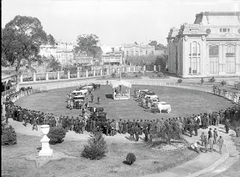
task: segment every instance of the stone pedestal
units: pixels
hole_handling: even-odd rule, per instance
[[[49,80],[48,73],[46,73],[46,81],[48,81]]]
[[[36,73],[34,71],[33,76],[33,81],[36,82]]]
[[[67,74],[68,78],[69,80],[70,78],[70,72],[69,70]]]
[[[42,139],[41,138],[42,148],[40,152],[39,151],[39,156],[51,156],[53,152],[54,151],[50,148],[49,144],[49,140],[50,140],[47,136],[48,133],[50,129],[49,125],[42,125],[41,128],[41,130],[44,135]]]
[[[60,78],[60,74],[61,73],[57,72],[57,80],[61,79]]]

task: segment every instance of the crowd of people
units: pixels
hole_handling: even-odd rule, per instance
[[[81,112],[78,117],[59,115],[61,116],[56,116],[51,113],[45,113],[41,111],[32,110],[26,109],[16,105],[11,101],[6,102],[6,119],[11,118],[16,121],[23,122],[23,125],[26,126],[31,125],[33,130],[38,130],[38,125],[48,124],[52,127],[61,127],[68,131],[73,131],[80,134],[85,131],[92,132],[96,130],[101,130],[105,135],[109,136],[113,136],[117,134],[129,134],[131,140],[139,141],[140,136],[144,135],[142,138],[146,141],[150,141],[161,131],[163,127],[167,127],[173,131],[181,131],[178,133],[188,135],[191,137],[194,136],[198,136],[198,132],[199,128],[206,129],[213,125],[217,126],[220,124],[224,124],[226,129],[226,133],[228,133],[230,126],[230,122],[234,120],[240,121],[240,105],[235,104],[235,105],[224,110],[219,110],[218,112],[194,114],[188,117],[177,117],[166,119],[162,119],[164,118],[149,120],[150,119],[140,120],[136,119],[130,120],[123,120],[107,119],[106,113],[103,108],[99,107],[98,108],[90,107],[87,103],[83,108],[82,106]],[[203,134],[200,136],[203,147],[204,146],[210,145],[210,150],[212,150],[212,144],[217,143],[217,139],[218,135],[217,128],[213,132],[209,129],[208,136]],[[92,97],[90,102],[94,100]],[[91,97],[91,94],[88,95]]]

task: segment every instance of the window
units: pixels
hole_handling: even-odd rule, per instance
[[[193,42],[193,55],[197,55],[197,42]]]
[[[217,57],[212,57],[214,58],[210,58],[210,74],[218,74],[218,68],[219,64],[218,59]]]
[[[222,32],[222,28],[220,28],[220,32]]]
[[[230,29],[228,27],[227,31],[230,32]]]
[[[219,49],[218,45],[213,45],[215,46],[209,46],[209,54],[210,58],[212,56],[218,56],[219,54]]]
[[[223,32],[226,32],[228,30],[225,28],[223,28]]]
[[[190,43],[190,51],[189,55],[193,54],[192,53],[192,43]]]
[[[236,67],[235,62],[235,57],[226,57],[226,73],[235,73],[235,65]]]
[[[226,52],[226,56],[231,55],[231,56],[235,56],[235,46],[233,45],[227,45]]]

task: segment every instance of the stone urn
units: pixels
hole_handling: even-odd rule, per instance
[[[50,129],[49,125],[41,125],[41,127],[40,127],[42,132],[44,136],[43,137],[40,141],[42,144],[42,148],[39,153],[39,156],[51,156],[53,152],[54,151],[50,148],[49,144],[49,140],[51,140],[47,137],[47,133],[48,134]]]

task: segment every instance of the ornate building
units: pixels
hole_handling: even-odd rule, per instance
[[[220,76],[240,76],[240,12],[203,12],[196,15],[194,24],[183,24],[180,29],[174,28],[171,29],[167,38],[168,42],[168,68],[169,72],[174,73],[182,77],[197,77]]]
[[[124,56],[125,58],[129,56],[138,56],[155,55],[155,48],[154,46],[146,45],[131,44],[129,45],[124,45],[123,49],[124,53]]]

